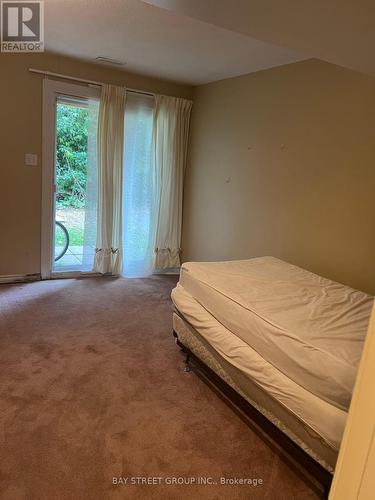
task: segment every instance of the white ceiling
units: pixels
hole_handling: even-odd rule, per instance
[[[302,51],[314,57],[374,76],[375,76],[375,0],[145,0],[148,3],[197,19],[268,42]]]
[[[230,30],[137,0],[45,0],[45,42],[46,50],[91,60],[101,55],[125,62],[124,70],[195,85],[240,75],[300,60],[307,57],[299,52],[258,40],[247,35]]]

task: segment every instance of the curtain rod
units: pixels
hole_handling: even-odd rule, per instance
[[[44,70],[41,70],[33,68],[29,68],[29,71],[33,73],[40,74],[45,76],[49,76],[62,79],[80,82],[92,85],[101,86],[105,85],[106,83],[98,81],[81,78],[52,72]],[[140,90],[131,88],[125,88],[130,92],[152,96],[156,95],[153,93]]]

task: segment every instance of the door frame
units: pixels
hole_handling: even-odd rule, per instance
[[[81,98],[95,98],[99,99],[101,90],[100,86],[69,83],[57,80],[43,79],[43,85],[42,148],[42,194],[41,217],[41,279],[50,279],[64,273],[53,273],[52,268],[52,261],[54,253],[54,222],[53,218],[55,210],[55,165],[56,143],[56,104],[58,95]],[[69,273],[70,278],[72,274],[81,275],[81,272]]]

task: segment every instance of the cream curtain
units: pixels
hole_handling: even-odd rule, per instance
[[[102,89],[99,112],[98,125],[98,210],[96,255],[95,253],[94,272],[120,274],[122,257],[121,239],[122,175],[124,132],[124,116],[126,93],[125,88],[105,84]]]
[[[156,193],[157,198],[155,252],[155,258],[154,267],[156,271],[180,266],[180,251],[182,220],[183,180],[186,163],[189,131],[189,126],[192,102],[186,99],[163,96],[155,96],[153,143],[153,157],[157,183]]]

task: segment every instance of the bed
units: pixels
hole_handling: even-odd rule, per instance
[[[290,442],[289,451],[293,446],[309,459],[305,462],[310,471],[315,468],[321,482],[328,487],[335,465],[373,303],[373,297],[272,257],[261,257],[248,260],[204,263],[187,263],[182,265],[179,282],[172,292],[174,306],[173,323],[174,333],[180,346],[194,358],[210,378],[214,377],[217,385],[221,382],[229,397],[237,404],[250,407],[281,436]]]

